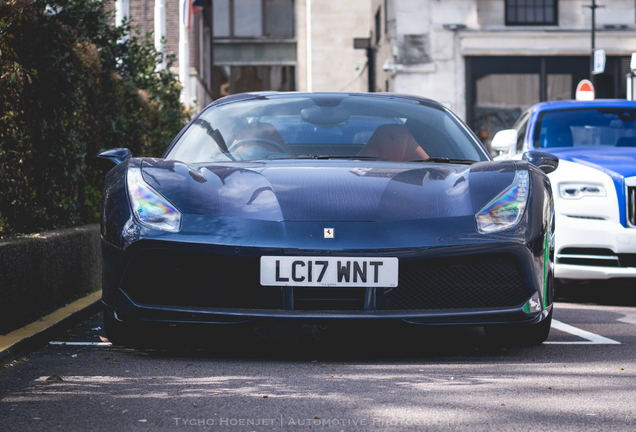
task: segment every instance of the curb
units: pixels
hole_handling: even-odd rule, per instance
[[[101,301],[102,291],[100,290],[75,301],[70,304],[59,309],[35,322],[0,337],[0,364],[9,362],[33,351],[53,338],[65,332],[69,328],[101,311]]]

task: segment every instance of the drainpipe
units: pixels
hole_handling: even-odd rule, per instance
[[[306,68],[307,72],[307,92],[313,92],[312,79],[312,47],[311,24],[311,0],[306,0],[306,47],[307,55],[306,60],[307,64]]]
[[[121,26],[124,21],[129,18],[130,14],[130,0],[116,0],[115,7],[115,20],[116,26]]]
[[[186,25],[188,2],[192,0],[179,0],[179,79],[182,86],[181,98],[181,102],[187,106],[190,104],[189,91],[189,87],[188,83],[189,79],[189,67],[190,63],[189,52],[189,33]]]
[[[372,46],[370,41],[370,47],[366,48],[367,58],[367,65],[368,83],[368,92],[376,92],[377,87],[376,78],[376,48]]]
[[[165,4],[165,0],[155,0],[154,17],[154,39],[155,49],[163,54],[162,62],[156,66],[158,70],[165,70],[167,64],[165,57],[165,48],[163,45],[162,40],[166,35],[166,23]]]

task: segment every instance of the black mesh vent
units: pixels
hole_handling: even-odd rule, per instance
[[[123,285],[123,290],[136,302],[145,304],[219,308],[278,309],[282,309],[282,291],[280,287],[261,287],[260,282],[258,258],[248,259],[244,258],[236,259],[207,255],[176,253],[157,250],[149,250],[137,254],[129,263]]]
[[[619,266],[622,267],[636,267],[636,254],[618,254],[619,262]]]
[[[560,251],[560,254],[567,255],[586,255],[607,256],[613,256],[617,255],[610,249],[602,248],[581,248],[571,247],[569,248],[565,248]]]
[[[191,254],[158,250],[146,250],[135,255],[129,264],[122,286],[123,290],[135,301],[142,304],[194,307],[255,309],[284,309],[283,287],[261,287],[260,282],[258,258],[231,258],[200,254]],[[520,270],[513,259],[503,256],[469,259],[400,261],[399,287],[377,290],[377,310],[407,310],[460,309],[514,307],[523,303],[531,293],[523,282]],[[354,288],[293,287],[293,308],[297,310],[365,310],[365,288]]]
[[[359,288],[355,287],[351,288],[313,287],[294,287],[293,291],[294,307],[295,310],[320,310],[324,311],[331,310],[363,310],[364,304],[365,288]]]
[[[627,194],[627,213],[628,223],[632,226],[636,226],[636,187],[628,187]]]
[[[532,292],[524,284],[519,268],[509,257],[491,257],[471,260],[458,258],[453,261],[422,261],[413,263],[405,262],[400,264],[399,287],[385,290],[383,308],[389,310],[430,309],[461,309],[505,307],[515,307],[523,303]]]
[[[558,263],[566,264],[592,266],[609,267],[636,267],[636,254],[618,254],[609,249],[597,248],[563,248],[558,257]],[[595,259],[594,256],[599,257],[606,257],[614,259]]]

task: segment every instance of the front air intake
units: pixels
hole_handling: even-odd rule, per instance
[[[628,226],[636,227],[636,187],[627,187],[627,216]]]

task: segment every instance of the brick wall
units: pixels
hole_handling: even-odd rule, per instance
[[[179,0],[166,0],[166,28],[167,50],[168,53],[173,53],[177,56],[175,66],[173,67],[178,68],[179,37]]]
[[[154,0],[131,0],[130,5],[130,13],[131,23],[133,27],[138,27],[141,35],[143,36],[147,33],[154,31],[154,8],[155,4]]]

